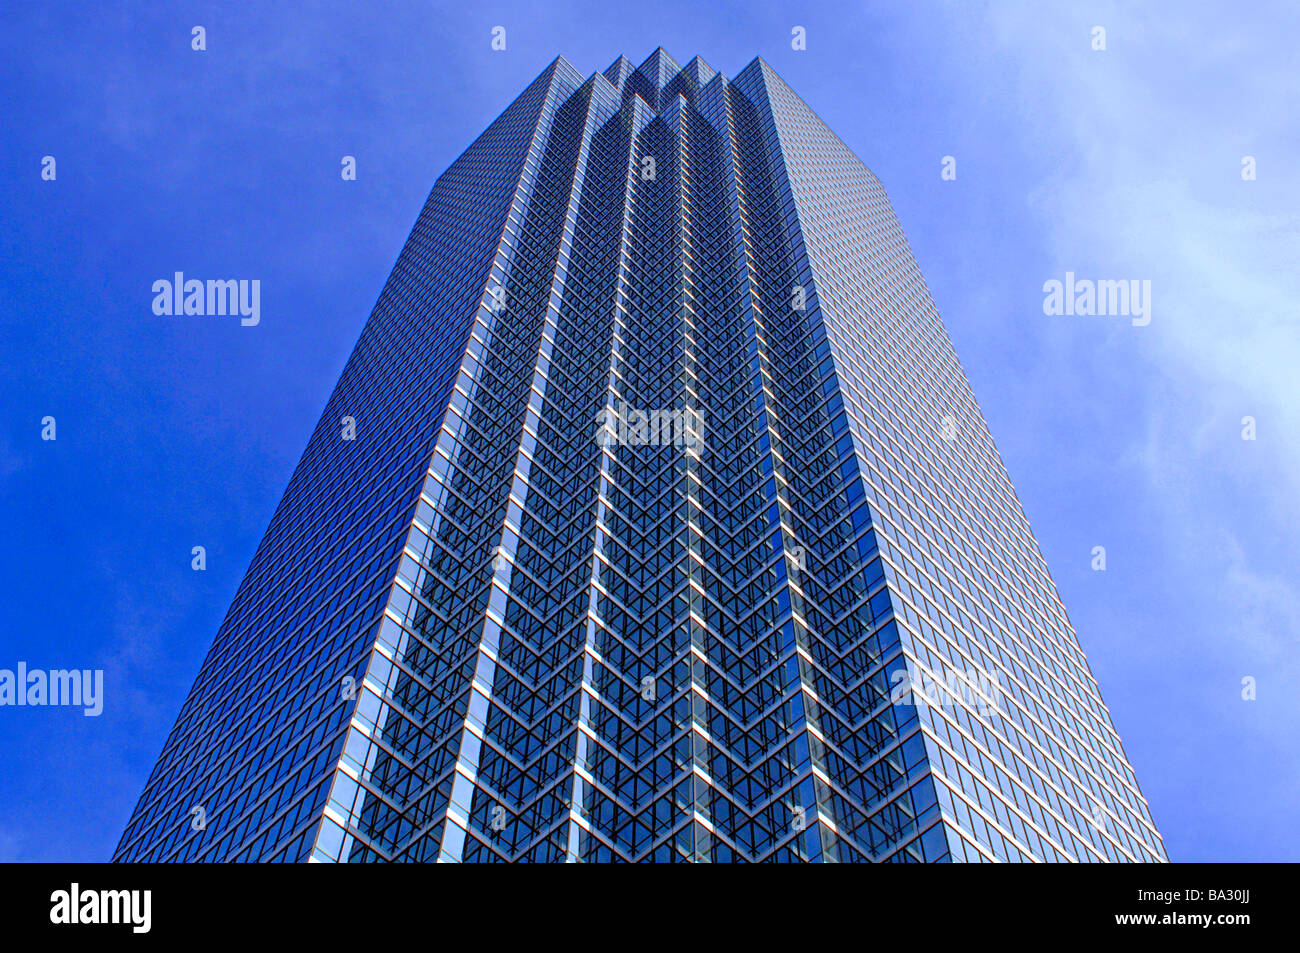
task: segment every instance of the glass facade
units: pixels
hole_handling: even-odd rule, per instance
[[[1163,845],[1008,477],[880,182],[761,59],[730,80],[696,57],[682,68],[660,49],[637,68],[623,58],[587,79],[559,57],[437,181],[307,448],[121,840],[116,860],[450,861],[1165,861]]]

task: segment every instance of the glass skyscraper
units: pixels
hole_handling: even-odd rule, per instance
[[[558,57],[437,181],[300,461],[124,833],[114,859],[164,861],[1158,861],[1167,855],[1007,474],[879,180],[759,58],[730,80],[697,58],[682,67],[659,49],[637,68],[624,58],[588,78]]]

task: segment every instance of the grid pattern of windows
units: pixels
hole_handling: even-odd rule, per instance
[[[559,57],[438,181],[318,426],[122,839],[118,859],[382,861],[924,861],[1165,859],[1162,844],[990,436],[880,183],[760,59],[730,80],[697,58],[683,67],[659,49],[637,68],[623,57],[586,80]],[[687,439],[632,439],[609,424],[632,413],[692,421]],[[357,420],[356,440],[339,439],[340,417]]]

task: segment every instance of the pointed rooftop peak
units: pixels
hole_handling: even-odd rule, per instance
[[[681,69],[680,65],[661,47],[657,47],[643,63],[636,70],[643,75],[655,85],[656,89],[662,89]]]
[[[603,74],[616,89],[621,89],[627,79],[636,69],[624,55],[620,55],[606,69]]]
[[[717,72],[704,60],[696,54],[681,71],[691,76],[699,85],[703,85],[710,81]]]

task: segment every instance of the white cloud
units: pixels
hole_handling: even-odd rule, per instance
[[[1108,27],[1108,50],[1095,53],[1088,42],[1090,25],[1073,12],[996,6],[989,12],[1003,54],[1021,62],[1021,90],[1045,140],[1061,142],[1072,162],[1034,196],[1060,267],[1107,278],[1152,278],[1155,316],[1147,329],[1124,328],[1134,361],[1118,367],[1124,373],[1144,373],[1173,389],[1149,390],[1151,401],[1177,399],[1180,413],[1164,417],[1170,427],[1152,435],[1155,453],[1176,458],[1191,454],[1198,462],[1245,475],[1263,465],[1279,500],[1293,506],[1300,481],[1300,268],[1300,182],[1288,172],[1298,124],[1290,104],[1299,92],[1287,32],[1266,22],[1243,23],[1243,17],[1169,15],[1170,9],[1100,6],[1088,11],[1086,19]],[[1255,416],[1260,430],[1256,448],[1232,444],[1243,415]],[[1241,156],[1256,155],[1259,179],[1242,181]],[[1186,432],[1202,431],[1213,421],[1219,438],[1186,443]],[[1275,47],[1262,49],[1258,38],[1277,35]]]

